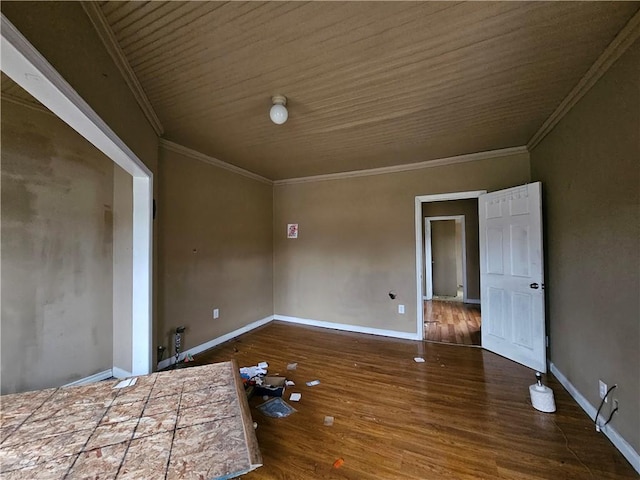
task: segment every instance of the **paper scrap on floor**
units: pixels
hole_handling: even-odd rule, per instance
[[[291,363],[287,365],[287,370],[296,370],[297,368],[298,363]]]
[[[312,381],[306,382],[306,385],[310,387],[315,386],[320,384],[320,381],[318,380],[314,380]]]
[[[298,402],[301,398],[301,394],[299,393],[291,393],[289,400],[292,401]]]
[[[131,378],[124,380],[123,380],[113,387],[114,389],[118,389],[127,387],[135,385],[137,380],[137,377],[133,378]]]
[[[286,380],[285,383],[286,386],[295,386],[295,382],[291,380]]]
[[[266,375],[268,366],[265,361],[261,363],[256,366],[244,367],[240,367],[240,374],[242,378],[248,379],[252,379],[261,375]],[[266,365],[265,367],[261,367],[262,363]]]
[[[332,426],[334,422],[334,417],[332,416],[325,416],[324,419],[324,425],[327,426]]]
[[[414,361],[417,363],[425,363],[425,359],[422,357],[414,357]]]

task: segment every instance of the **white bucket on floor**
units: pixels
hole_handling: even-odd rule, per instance
[[[551,413],[556,411],[556,408],[553,391],[552,389],[542,384],[539,376],[537,375],[538,379],[537,383],[530,386],[529,388],[532,406],[537,410],[547,413]]]

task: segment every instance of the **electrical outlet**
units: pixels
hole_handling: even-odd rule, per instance
[[[405,314],[405,306],[401,304],[399,305],[398,306],[398,313],[401,314]]]
[[[214,309],[213,310],[213,319],[218,319],[219,317],[219,310],[220,309],[216,308]]]
[[[599,395],[601,399],[605,399],[605,404],[607,401],[607,399],[605,398],[607,391],[607,384],[605,383],[601,380],[599,380]]]

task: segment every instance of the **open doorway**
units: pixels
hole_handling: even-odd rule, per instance
[[[126,172],[130,198],[130,249],[127,254],[130,271],[126,272],[129,282],[126,288],[131,300],[126,310],[122,328],[115,328],[118,334],[113,337],[113,367],[107,371],[109,375],[126,376],[148,374],[151,370],[152,350],[151,346],[152,316],[152,199],[153,175],[146,166],[122,141],[98,115],[5,17],[1,15],[2,59],[1,70],[21,88],[74,130],[122,169],[122,173]],[[97,379],[96,375],[78,380],[82,382]]]
[[[479,259],[478,216],[478,203],[477,199],[482,192],[463,192],[451,194],[425,196],[416,198],[416,218],[420,220],[420,228],[418,234],[421,244],[419,259],[420,282],[419,287],[420,311],[422,335],[425,340],[451,344],[481,346],[480,278]]]
[[[450,216],[425,217],[425,300],[439,300],[459,302],[463,302],[467,300],[466,260],[465,219],[464,215]]]

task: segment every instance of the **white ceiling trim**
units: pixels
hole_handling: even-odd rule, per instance
[[[537,146],[540,142],[562,119],[571,109],[593,86],[609,69],[615,62],[640,36],[640,9],[616,36],[585,74],[538,130],[529,141],[527,146],[530,151]]]
[[[159,137],[164,133],[164,129],[143,88],[120,47],[98,3],[93,1],[81,1],[82,7],[94,26],[95,29],[109,54],[120,71],[125,81],[150,124]]]
[[[407,164],[363,170],[295,178],[279,180],[273,182],[274,185],[284,185],[333,180],[379,175],[402,172],[449,165],[469,162],[524,153],[528,152],[527,146],[509,147],[508,148],[475,153],[443,158]]]
[[[249,171],[218,159],[189,148],[168,140],[160,138],[159,140],[160,146],[166,149],[193,159],[201,161],[246,177],[253,179],[266,184],[273,185],[271,180]]]

